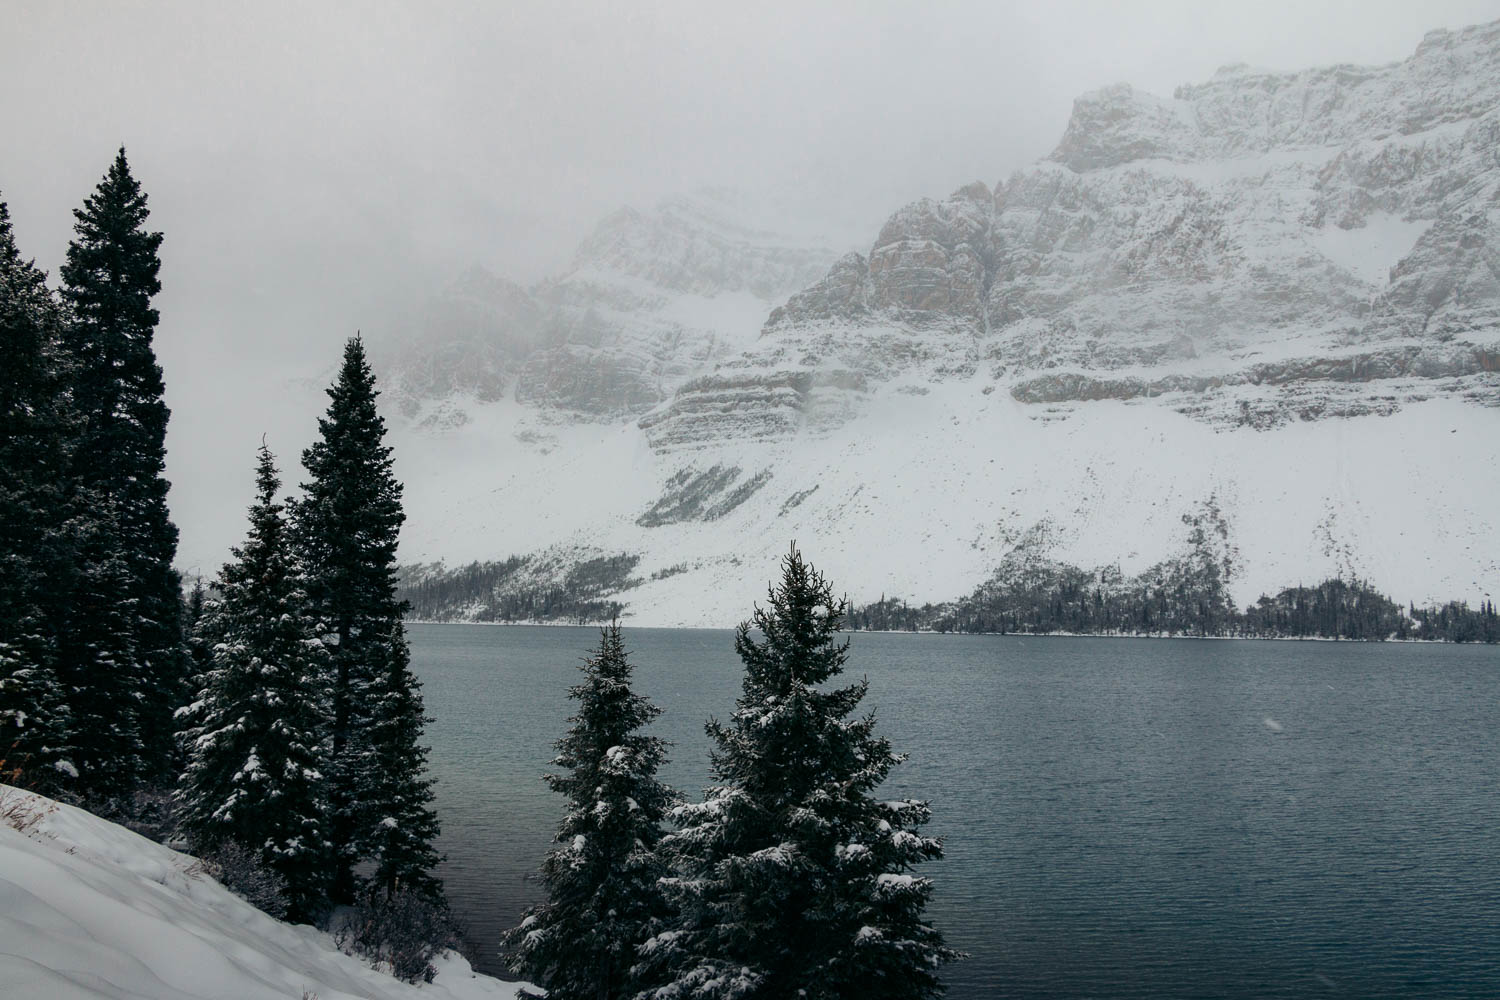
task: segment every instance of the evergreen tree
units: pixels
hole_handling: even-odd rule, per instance
[[[680,807],[674,816],[681,828],[665,844],[679,854],[681,871],[665,883],[679,910],[678,927],[654,937],[642,951],[662,983],[644,994],[655,999],[805,997],[812,1000],[934,997],[941,994],[940,966],[958,956],[921,914],[932,892],[929,880],[908,873],[918,862],[941,857],[941,842],[915,832],[930,816],[922,801],[877,802],[871,794],[901,757],[874,733],[874,715],[849,719],[866,692],[866,682],[825,690],[816,687],[842,672],[849,646],[837,638],[847,607],[794,547],[783,563],[783,581],[769,592],[769,605],[737,630],[736,649],[745,666],[743,691],[729,725],[710,722],[713,776],[721,784],[708,790],[704,803]]]
[[[193,587],[186,598],[183,613],[184,636],[190,636],[203,617],[207,603],[207,591],[200,576],[195,577]]]
[[[286,915],[305,922],[324,906],[327,863],[327,800],[323,775],[326,655],[307,607],[302,575],[276,493],[280,485],[270,452],[263,447],[258,455],[258,498],[251,510],[248,537],[219,575],[221,598],[211,613],[219,636],[205,688],[192,711],[198,723],[188,734],[188,763],[181,780],[182,825],[197,849],[209,851],[230,841],[260,854],[261,862],[285,880]]]
[[[214,651],[219,639],[214,632],[218,621],[217,602],[210,599],[202,578],[198,575],[186,600],[183,614],[184,640],[189,659],[188,690],[198,696],[193,702],[178,709],[174,718],[179,743],[186,747],[187,733],[201,726],[204,704],[200,695],[206,689],[213,666]]]
[[[193,586],[186,598],[183,613],[184,641],[191,663],[190,690],[197,692],[203,689],[203,677],[211,663],[213,643],[208,629],[210,604],[207,590],[200,575],[195,578]]]
[[[67,525],[72,558],[58,632],[58,661],[73,724],[73,757],[78,773],[78,791],[103,805],[134,790],[144,770],[140,704],[145,686],[138,650],[139,636],[135,579],[120,544],[122,534],[119,498],[81,488],[74,480],[76,506]]]
[[[549,900],[529,911],[521,925],[506,934],[510,967],[546,988],[557,1000],[613,1000],[634,994],[636,951],[666,914],[657,882],[666,873],[657,849],[666,812],[676,800],[675,792],[654,777],[665,757],[665,741],[640,732],[661,710],[630,689],[631,672],[617,622],[602,630],[599,648],[583,665],[585,680],[569,691],[580,706],[567,735],[556,744],[558,755],[552,763],[565,771],[545,777],[551,789],[567,797],[569,808],[554,840],[562,846],[548,854],[541,869]]]
[[[130,616],[123,634],[93,636],[87,644],[93,655],[87,662],[73,664],[77,686],[126,695],[101,699],[109,708],[108,716],[81,715],[76,721],[81,739],[91,740],[115,724],[115,716],[141,740],[139,768],[109,776],[84,774],[85,785],[96,794],[125,791],[136,778],[163,779],[175,770],[172,712],[184,701],[186,664],[182,645],[180,581],[172,565],[178,537],[166,507],[165,434],[169,412],[163,400],[162,374],[151,345],[159,316],[150,301],[159,290],[161,233],[146,231],[147,198],[131,174],[122,148],[95,191],[75,213],[75,235],[62,268],[63,298],[72,311],[63,338],[71,368],[72,394],[82,422],[73,455],[73,474],[82,490],[111,511],[113,523],[96,527],[92,543],[123,569]],[[120,674],[113,678],[96,676],[106,663]],[[106,641],[121,641],[121,648],[103,648]],[[96,748],[95,762],[105,754]]]
[[[61,310],[46,286],[44,273],[22,258],[15,243],[7,205],[0,200],[0,359],[0,508],[0,706],[0,773],[7,781],[53,791],[76,769],[70,758],[71,727],[65,691],[58,673],[58,598],[70,561],[66,533],[59,528],[68,506],[68,443],[74,428],[66,404],[58,346],[62,328]]]
[[[384,443],[385,425],[376,408],[377,389],[358,335],[347,342],[339,375],[328,391],[330,406],[319,422],[319,439],[304,452],[302,462],[310,477],[295,512],[299,543],[309,572],[309,591],[320,625],[333,649],[333,668],[330,775],[334,853],[332,891],[335,902],[352,902],[356,888],[353,867],[373,838],[364,825],[369,813],[360,805],[373,799],[375,790],[365,787],[373,776],[368,743],[359,737],[373,721],[378,670],[388,661],[392,632],[400,627],[405,605],[396,598],[395,553],[402,523],[401,486],[393,474],[392,449]]]
[[[428,748],[420,744],[426,719],[418,681],[409,668],[409,650],[401,622],[391,625],[370,688],[370,725],[360,733],[360,742],[367,746],[368,775],[362,785],[365,792],[358,804],[362,821],[358,826],[368,840],[361,852],[375,861],[371,888],[389,898],[404,889],[437,904],[445,905],[441,882],[432,873],[442,859],[433,846],[441,828],[430,804],[433,799],[432,781],[427,775]]]

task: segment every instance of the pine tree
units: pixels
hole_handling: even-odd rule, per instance
[[[123,635],[92,637],[87,644],[93,655],[87,662],[73,664],[76,686],[96,688],[86,702],[103,701],[110,709],[108,716],[82,715],[76,721],[81,740],[92,740],[119,722],[141,741],[137,768],[107,776],[84,771],[85,784],[95,795],[126,791],[136,779],[162,780],[175,770],[172,712],[184,701],[186,664],[182,643],[180,581],[172,565],[178,537],[166,507],[165,434],[169,414],[152,342],[159,315],[150,302],[159,291],[161,233],[146,231],[147,198],[131,174],[122,148],[96,190],[75,213],[75,234],[62,269],[64,300],[71,312],[63,339],[71,369],[72,395],[82,422],[73,456],[73,474],[81,489],[110,510],[112,523],[93,528],[91,543],[122,571],[131,615]],[[97,675],[106,663],[119,673],[114,679]],[[91,754],[95,765],[108,752],[99,746]],[[103,649],[103,642],[125,639],[121,648]]]
[[[849,719],[867,691],[866,682],[825,690],[816,687],[842,672],[849,645],[837,639],[847,607],[794,547],[783,563],[782,581],[737,633],[736,649],[745,666],[743,691],[729,725],[710,722],[713,776],[721,784],[708,790],[704,803],[679,807],[674,816],[681,827],[664,846],[679,853],[680,872],[665,883],[679,910],[678,926],[648,941],[644,953],[662,984],[644,994],[655,999],[805,997],[813,1000],[933,997],[941,994],[940,966],[958,956],[921,914],[931,895],[930,881],[909,873],[917,863],[941,857],[941,842],[915,832],[931,815],[922,801],[877,802],[871,794],[903,756],[893,754],[887,741],[874,735],[874,715]]]
[[[66,528],[72,558],[58,633],[58,661],[72,720],[73,759],[78,773],[76,785],[81,793],[100,804],[108,804],[135,789],[144,771],[141,702],[145,686],[138,650],[139,636],[134,575],[121,546],[121,504],[118,498],[83,488],[74,480],[75,504]]]
[[[201,575],[195,577],[193,586],[186,598],[183,613],[184,635],[191,635],[194,629],[201,620],[205,612],[207,603],[207,591],[203,583]]]
[[[546,988],[557,1000],[614,1000],[634,994],[636,951],[667,913],[656,881],[667,872],[657,849],[666,812],[677,801],[674,791],[654,777],[665,758],[666,742],[640,732],[661,710],[630,689],[631,672],[617,622],[602,630],[599,648],[583,665],[585,680],[569,692],[580,705],[552,763],[565,771],[545,777],[551,789],[567,797],[569,808],[554,840],[562,846],[548,854],[541,869],[549,901],[530,910],[521,924],[506,935],[510,967]]]
[[[202,726],[205,703],[202,697],[207,688],[214,665],[214,652],[222,637],[216,632],[220,619],[217,600],[212,599],[201,575],[196,578],[185,602],[183,614],[184,641],[188,656],[187,688],[193,695],[192,702],[177,709],[174,718],[175,729],[182,752],[184,770],[190,762],[191,755],[187,750],[191,736]]]
[[[5,359],[0,375],[0,638],[0,775],[8,781],[51,792],[77,770],[70,759],[71,727],[64,687],[58,673],[58,636],[59,595],[70,564],[66,533],[61,530],[68,504],[68,443],[74,429],[65,399],[59,345],[62,327],[61,310],[46,286],[44,273],[22,258],[15,243],[7,205],[0,200],[0,356]]]
[[[202,691],[202,677],[212,660],[212,648],[214,644],[211,640],[207,626],[210,607],[208,592],[201,576],[195,577],[193,586],[186,597],[183,614],[184,641],[192,666],[189,678],[191,691]]]
[[[364,792],[359,804],[361,819],[359,826],[367,840],[361,853],[375,860],[371,889],[389,898],[401,891],[411,892],[441,906],[446,905],[441,882],[432,873],[442,859],[433,846],[441,828],[429,804],[433,801],[432,781],[427,775],[428,748],[421,745],[425,717],[419,682],[409,669],[409,650],[400,621],[391,626],[381,651],[385,654],[374,672],[370,693],[370,724],[358,737],[367,748],[368,774],[362,784]]]
[[[217,603],[211,599],[201,576],[196,577],[184,603],[183,616],[184,642],[189,662],[187,682],[187,689],[196,695],[206,688],[209,673],[212,669],[214,649],[218,643],[218,638],[214,633]],[[180,743],[187,729],[195,728],[201,720],[196,716],[202,702],[196,701],[176,711],[176,724]]]
[[[270,452],[263,447],[258,455],[258,499],[250,511],[250,531],[220,575],[221,598],[209,613],[219,637],[204,691],[190,711],[198,723],[187,735],[188,762],[179,787],[183,827],[197,849],[210,851],[230,841],[260,854],[261,862],[284,879],[287,916],[306,921],[323,909],[327,863],[327,800],[323,772],[325,712],[326,653],[308,611],[301,571],[276,492],[280,485]]]
[[[334,656],[330,769],[334,866],[331,891],[336,902],[352,902],[356,889],[353,867],[374,839],[363,804],[374,799],[369,744],[361,737],[374,718],[379,669],[389,660],[392,630],[400,628],[405,605],[396,598],[395,555],[402,522],[401,486],[393,474],[392,449],[384,443],[385,424],[376,407],[377,389],[358,335],[347,342],[339,375],[328,391],[331,405],[319,423],[320,438],[302,454],[309,477],[295,513],[299,543],[310,571],[309,594]]]

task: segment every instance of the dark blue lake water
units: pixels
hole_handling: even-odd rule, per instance
[[[1500,648],[1425,645],[855,634],[849,672],[868,677],[881,732],[910,757],[885,786],[891,797],[914,795],[932,801],[931,833],[947,839],[947,858],[921,871],[937,883],[931,918],[970,958],[947,971],[950,997],[1167,998],[1500,996]],[[412,626],[413,665],[425,684],[449,893],[492,971],[498,935],[541,895],[533,875],[561,815],[562,802],[539,781],[572,708],[565,693],[598,632],[583,628]],[[664,777],[695,798],[707,779],[705,718],[730,714],[741,678],[729,631],[625,629],[639,690],[665,709],[656,731],[677,743]]]

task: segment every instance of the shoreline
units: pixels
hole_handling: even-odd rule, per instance
[[[1220,635],[1193,635],[1173,633],[1083,633],[1063,631],[1041,632],[969,632],[922,629],[916,630],[892,630],[860,629],[845,632],[850,636],[862,634],[929,636],[975,636],[1042,639],[1050,638],[1227,641],[1233,640],[1342,643],[1353,644],[1410,644],[1483,646],[1497,644],[1480,642],[1458,642],[1450,640],[1413,638],[1355,639],[1321,636]],[[448,626],[589,628],[601,628],[606,622],[516,621],[446,621],[422,619],[405,619],[405,625]],[[634,625],[622,620],[622,626],[640,628],[709,631],[732,631],[738,626],[680,625]]]

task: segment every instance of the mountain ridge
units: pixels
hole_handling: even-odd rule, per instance
[[[665,238],[605,238],[604,267],[575,269],[560,316],[609,315],[592,329],[581,321],[507,373],[488,398],[464,386],[416,400],[407,480],[414,511],[402,558],[463,562],[545,551],[638,555],[644,584],[623,597],[629,613],[650,624],[729,623],[791,536],[867,601],[883,592],[936,601],[972,591],[1033,526],[1054,524],[1059,557],[1080,565],[1147,566],[1172,553],[1180,517],[1211,496],[1221,498],[1245,563],[1230,589],[1241,603],[1293,583],[1350,572],[1421,601],[1480,596],[1500,585],[1493,543],[1500,531],[1483,498],[1499,495],[1500,365],[1500,22],[1428,35],[1409,59],[1382,67],[1331,67],[1279,75],[1233,67],[1161,99],[1119,85],[1080,97],[1052,155],[996,185],[969,183],[946,199],[922,199],[892,213],[867,251],[826,256],[818,272],[771,304],[724,262],[795,240],[746,236],[701,285],[680,276],[709,239],[688,212],[670,217]],[[674,339],[657,320],[688,301],[699,311]],[[808,260],[791,253],[777,263],[751,269],[788,278]],[[397,397],[405,394],[410,364],[393,368]],[[639,214],[612,222],[637,235]],[[651,510],[697,511],[665,522]],[[432,419],[448,407],[467,422]],[[481,454],[504,469],[476,469]]]
[[[1223,396],[1223,406],[1193,401],[1183,412],[1231,423],[1241,419],[1262,424],[1285,391],[1223,393],[1224,386],[1301,386],[1308,383],[1388,380],[1397,403],[1451,391],[1492,399],[1500,310],[1500,31],[1500,23],[1432,33],[1407,61],[1367,70],[1348,66],[1280,75],[1233,71],[1160,100],[1121,84],[1079,97],[1061,141],[1046,159],[992,189],[976,181],[944,200],[920,199],[890,216],[868,253],[843,256],[824,278],[770,314],[754,357],[721,364],[721,368],[807,367],[880,378],[897,351],[896,368],[936,365],[938,374],[986,369],[1022,402],[1062,403],[1182,392]],[[663,425],[694,421],[692,401],[679,398],[649,424],[665,448],[703,435]],[[1329,385],[1333,415],[1389,411],[1389,401],[1368,405]],[[1353,376],[1339,379],[1321,361],[1332,354],[1346,357]],[[1144,379],[1131,369],[1173,370],[1176,380]],[[1289,413],[1316,413],[1293,397]],[[815,365],[786,365],[799,354]],[[1371,239],[1345,236],[1369,227]]]

